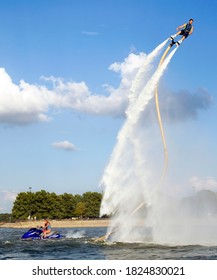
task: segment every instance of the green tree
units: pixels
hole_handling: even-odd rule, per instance
[[[83,194],[83,200],[85,204],[86,210],[84,215],[85,217],[89,217],[94,218],[99,217],[100,206],[102,198],[102,194],[101,194],[97,192],[87,192]]]
[[[31,205],[32,193],[30,192],[22,192],[18,194],[14,203],[12,211],[12,216],[16,219],[27,219],[31,214]]]
[[[50,215],[51,209],[52,211],[52,206],[50,202],[50,194],[44,190],[42,190],[40,191],[35,193],[34,203],[35,205],[35,211],[36,209],[35,215],[38,219],[47,218],[51,218]]]
[[[60,196],[61,195],[57,195],[54,193],[50,193],[49,196],[49,202],[48,202],[50,206],[50,212],[48,216],[50,218],[59,219],[63,219],[64,217],[64,205],[62,204],[62,200]]]
[[[80,200],[76,199],[78,198],[71,194],[63,193],[65,194],[61,195],[60,196],[62,203],[63,209],[64,207],[63,213],[63,217],[66,218],[72,218],[74,216],[74,212],[77,204]]]
[[[86,206],[84,202],[78,202],[75,209],[74,214],[77,218],[78,217],[83,218],[85,214],[86,210]]]
[[[0,222],[11,222],[12,221],[11,214],[9,213],[0,213]]]
[[[46,192],[45,189],[34,193],[32,192],[23,192],[19,193],[14,203],[12,211],[12,219],[27,219],[30,215],[32,218],[43,219],[41,218],[59,219],[72,218],[73,216],[80,217],[99,217],[99,210],[102,197],[101,193],[93,192],[87,192],[81,196],[77,194],[75,195],[65,193],[60,195],[53,193]]]

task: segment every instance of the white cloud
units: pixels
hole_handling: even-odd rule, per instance
[[[19,85],[14,84],[9,76],[3,68],[0,68],[0,100],[1,98],[0,107],[0,122],[7,123],[28,123],[38,121],[48,121],[49,117],[45,114],[49,108],[48,99],[51,99],[51,92],[44,87],[40,86],[31,85],[24,82],[25,81],[20,81]]]
[[[208,176],[205,178],[201,179],[196,176],[194,176],[190,178],[189,181],[192,187],[195,191],[207,190],[211,190],[212,191],[217,192],[217,182],[213,177],[209,176]]]
[[[92,31],[82,31],[82,34],[91,36],[95,36],[99,35],[98,32]]]
[[[0,123],[13,124],[27,124],[35,122],[43,122],[52,120],[52,109],[70,109],[74,111],[97,115],[124,116],[129,100],[130,89],[133,81],[138,70],[144,63],[146,59],[146,54],[142,53],[136,54],[130,53],[123,62],[116,62],[110,65],[109,69],[120,75],[120,82],[119,86],[115,88],[110,85],[106,86],[108,94],[106,95],[92,93],[84,81],[80,82],[65,81],[61,78],[49,77],[42,77],[43,81],[43,85],[36,85],[30,84],[22,80],[16,85],[3,68],[0,68]],[[170,94],[165,97],[161,103],[162,113],[170,117],[170,119],[180,119],[196,115],[199,109],[207,109],[211,102],[210,95],[206,92],[201,90],[193,94],[187,92],[183,92],[179,94]],[[51,81],[51,85],[47,84]]]
[[[110,115],[116,116],[122,114],[123,114],[126,104],[127,97],[120,94],[112,89],[108,96],[92,94],[85,83],[86,82],[75,83],[77,82],[65,82],[59,78],[56,79],[52,77],[47,79],[53,81],[53,88],[49,89],[44,85],[32,85],[22,81],[17,85],[13,83],[10,77],[3,68],[0,68],[0,122],[8,124],[26,124],[36,122],[48,121],[52,118],[48,114],[49,110],[53,108],[62,109],[71,109],[75,111],[89,113],[87,114]]]
[[[208,91],[204,88],[199,88],[194,92],[192,93],[186,90],[182,90],[178,92],[163,91],[161,94],[161,108],[162,114],[164,114],[165,119],[169,121],[178,121],[183,120],[194,119],[197,117],[199,110],[206,110],[211,106],[213,101],[211,96]]]
[[[54,142],[52,145],[54,148],[61,149],[69,151],[76,151],[77,149],[74,144],[70,142],[65,140],[65,141]]]
[[[8,213],[11,212],[13,203],[15,201],[17,194],[16,192],[12,191],[5,190],[1,190],[0,193],[0,212],[4,213]]]
[[[110,65],[109,69],[117,73],[120,73],[121,77],[121,83],[119,87],[119,89],[122,88],[126,88],[129,90],[131,86],[133,80],[138,70],[144,63],[146,59],[146,54],[142,53],[136,54],[131,53],[127,58],[125,58],[124,62],[120,63],[116,62]]]

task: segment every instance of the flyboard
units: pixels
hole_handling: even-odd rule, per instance
[[[158,95],[158,84],[155,89],[155,101],[157,116],[158,121],[160,129],[162,141],[164,149],[164,166],[162,174],[160,180],[160,182],[162,182],[166,174],[166,173],[168,166],[168,152],[165,135],[160,111]],[[170,38],[171,42],[163,54],[160,60],[157,70],[161,67],[165,59],[171,48],[175,45],[178,47],[180,44],[179,42],[175,42],[173,38],[171,36]],[[99,242],[103,242],[107,240],[114,232],[115,234],[115,230],[112,230],[105,235],[101,237],[95,239],[95,241]],[[142,208],[145,204],[143,201],[142,203],[137,206],[132,212],[130,215],[130,217],[134,215],[138,210]]]

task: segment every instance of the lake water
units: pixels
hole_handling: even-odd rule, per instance
[[[19,238],[28,230],[26,229],[22,229],[0,228],[0,259],[3,260],[56,260],[200,260],[213,260],[217,260],[217,246],[202,246],[198,245],[180,246],[170,246],[146,243],[112,243],[106,242],[101,243],[93,241],[95,238],[102,236],[106,233],[106,228],[62,228],[56,229],[62,234],[66,235],[65,239],[46,240],[24,241]]]

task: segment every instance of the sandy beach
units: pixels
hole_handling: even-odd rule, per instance
[[[108,227],[109,223],[109,220],[107,219],[101,219],[97,220],[50,220],[51,224],[53,228],[69,228],[88,227]],[[37,220],[39,221],[25,221],[13,223],[0,223],[0,228],[30,228],[34,227],[39,226],[41,225],[43,221]]]

